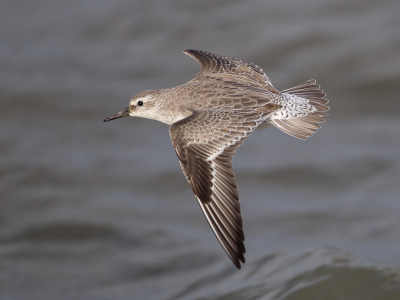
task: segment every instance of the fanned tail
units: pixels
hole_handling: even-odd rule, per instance
[[[319,85],[317,85],[315,80],[309,80],[294,87],[281,91],[283,104],[282,109],[271,116],[270,123],[279,129],[288,134],[297,138],[306,139],[312,135],[320,126],[318,123],[324,122],[323,117],[329,115],[325,112],[330,108],[326,105],[328,101],[325,97],[325,93],[321,90]]]

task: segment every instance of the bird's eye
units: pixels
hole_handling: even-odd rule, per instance
[[[138,104],[140,106],[142,106],[144,103],[142,101],[138,101],[137,105]]]

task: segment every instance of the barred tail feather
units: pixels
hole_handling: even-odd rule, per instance
[[[324,122],[323,117],[329,115],[325,112],[330,108],[326,105],[328,101],[325,97],[325,93],[321,90],[319,85],[317,85],[315,80],[309,80],[301,84],[283,91],[280,93],[289,101],[293,100],[294,103],[299,104],[304,104],[304,106],[295,106],[295,107],[288,105],[282,108],[286,112],[273,115],[271,117],[270,123],[287,134],[302,139],[306,139],[312,135],[320,126],[318,123]],[[291,95],[297,96],[298,97],[289,96]]]

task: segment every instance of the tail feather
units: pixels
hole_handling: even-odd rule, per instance
[[[282,131],[294,137],[302,139],[305,139],[311,136],[312,134],[313,133],[308,133],[298,129],[298,128],[291,127],[289,122],[282,121],[282,120],[277,119],[272,122],[275,126]]]
[[[282,106],[282,110],[272,115],[271,118],[270,123],[287,134],[302,139],[306,139],[312,135],[321,126],[317,123],[325,122],[322,117],[329,115],[325,112],[330,108],[326,105],[328,101],[325,97],[326,94],[321,90],[319,85],[317,85],[315,80],[309,80],[292,88],[290,88],[282,91],[283,101],[287,104]]]
[[[320,125],[319,124],[314,122],[315,123],[309,123],[311,122],[304,121],[299,118],[295,119],[291,119],[290,121],[297,127],[304,127],[312,129],[319,129],[320,127]]]

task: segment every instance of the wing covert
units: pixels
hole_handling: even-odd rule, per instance
[[[248,85],[265,89],[275,94],[280,94],[280,92],[273,87],[271,81],[262,69],[258,66],[252,63],[209,52],[197,50],[186,50],[183,52],[197,60],[201,67],[200,71],[193,80],[200,80],[217,78],[229,81],[237,82]]]

